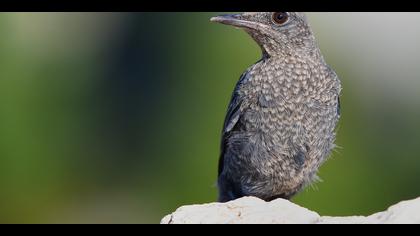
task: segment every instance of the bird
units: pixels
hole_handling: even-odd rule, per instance
[[[269,202],[279,198],[290,199],[306,187],[319,179],[317,175],[319,168],[328,158],[335,146],[337,124],[340,118],[340,105],[341,83],[336,73],[326,62],[317,43],[305,13],[297,12],[243,12],[245,13],[214,16],[209,21],[236,27],[248,33],[261,49],[262,57],[242,74],[233,91],[222,130],[217,182],[219,202],[226,202],[247,196],[253,196]]]

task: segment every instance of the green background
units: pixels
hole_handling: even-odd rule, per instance
[[[241,73],[261,57],[258,46],[243,31],[209,22],[209,18],[220,13],[4,13],[0,18],[0,223],[158,223],[161,218],[182,205],[216,201],[216,180],[220,133],[227,105],[233,88]],[[420,196],[420,161],[418,152],[420,144],[420,87],[418,59],[420,52],[420,13],[309,13],[309,19],[326,60],[335,69],[343,83],[342,116],[338,130],[337,148],[328,162],[322,166],[319,175],[323,181],[306,189],[292,201],[325,215],[365,215],[386,209],[390,204]]]

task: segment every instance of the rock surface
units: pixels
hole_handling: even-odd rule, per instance
[[[391,207],[386,211],[377,213],[366,217],[362,216],[337,217],[321,216],[317,213],[283,199],[278,199],[270,202],[266,202],[257,198],[251,197],[246,197],[225,203],[213,203],[198,205],[183,206],[179,208],[173,213],[166,216],[162,219],[161,224],[354,224],[396,224],[403,223],[420,224],[420,198],[413,200],[401,202]]]

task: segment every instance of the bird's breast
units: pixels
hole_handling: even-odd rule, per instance
[[[275,132],[280,135],[284,135],[304,132],[307,127],[322,126],[322,122],[328,122],[335,113],[338,93],[337,92],[337,81],[333,78],[329,77],[327,72],[321,65],[290,58],[286,60],[273,62],[263,62],[254,66],[248,73],[247,80],[243,88],[243,94],[247,99],[249,105],[245,115],[245,120],[249,129],[259,130],[265,133]]]

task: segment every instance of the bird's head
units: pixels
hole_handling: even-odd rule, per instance
[[[296,12],[246,12],[241,14],[223,15],[212,17],[211,21],[233,26],[243,29],[258,43],[262,50],[265,57],[271,57],[297,54],[310,56],[314,55],[318,55],[318,48],[316,44],[315,39],[307,21],[305,14]]]

